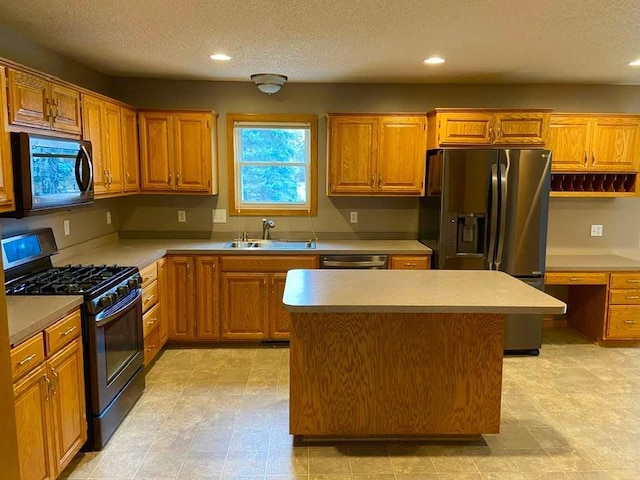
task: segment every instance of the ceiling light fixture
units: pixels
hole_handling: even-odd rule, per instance
[[[257,74],[251,75],[251,79],[257,86],[259,90],[265,93],[270,95],[279,91],[288,79],[288,77],[283,75],[277,74],[266,73]]]
[[[426,59],[425,59],[423,63],[431,65],[433,65],[445,63],[445,59],[440,57],[434,56]]]
[[[222,61],[227,61],[231,60],[232,57],[229,56],[225,54],[224,54],[219,53],[210,55],[211,60]]]
[[[628,66],[640,66],[640,59],[637,60],[629,62]]]

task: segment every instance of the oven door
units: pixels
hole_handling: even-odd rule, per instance
[[[137,289],[114,305],[97,315],[88,317],[90,333],[88,359],[91,377],[91,403],[93,415],[100,415],[110,404],[143,365],[143,341],[141,289]]]

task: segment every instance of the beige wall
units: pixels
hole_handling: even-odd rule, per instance
[[[227,224],[211,224],[211,209],[227,207],[226,112],[274,112],[317,113],[321,118],[319,125],[319,212],[312,225],[320,235],[387,236],[415,238],[417,234],[417,203],[416,199],[348,198],[328,197],[323,193],[326,174],[326,121],[324,115],[328,112],[368,112],[427,111],[437,106],[460,107],[507,107],[554,108],[558,111],[621,112],[640,113],[640,88],[631,86],[513,85],[413,85],[287,84],[280,93],[270,96],[260,93],[252,83],[160,80],[119,78],[113,80],[113,95],[134,105],[151,108],[204,108],[216,110],[220,115],[219,129],[220,194],[214,197],[156,196],[132,197],[120,201],[121,229],[123,234],[132,234],[151,230],[171,235],[196,231],[204,235],[225,236],[245,230],[258,232],[261,218],[230,218]],[[572,246],[588,248],[638,246],[640,217],[634,213],[640,206],[640,199],[603,200],[551,199],[549,225],[549,246],[563,248]],[[276,218],[277,231],[310,232],[309,220],[305,218]],[[600,238],[588,236],[591,223],[604,223],[604,236]],[[347,223],[351,210],[359,211],[359,223],[354,225]],[[187,210],[187,223],[177,223],[177,209]]]

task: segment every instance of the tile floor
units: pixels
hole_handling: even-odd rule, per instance
[[[564,328],[545,331],[545,343],[540,358],[507,358],[504,365],[502,427],[499,435],[485,435],[482,442],[462,444],[399,443],[293,447],[288,431],[288,348],[167,349],[148,374],[146,392],[102,453],[79,454],[62,476],[66,479],[221,479],[236,478],[272,480],[300,479],[307,480],[516,480],[527,479],[562,480],[640,479],[640,348],[600,348],[587,343]]]

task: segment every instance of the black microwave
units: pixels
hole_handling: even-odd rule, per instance
[[[92,155],[91,143],[87,141],[45,136],[27,133],[11,133],[11,147],[14,176],[16,210],[2,215],[8,217],[19,218],[38,213],[48,213],[54,210],[68,208],[92,203],[94,198]]]

